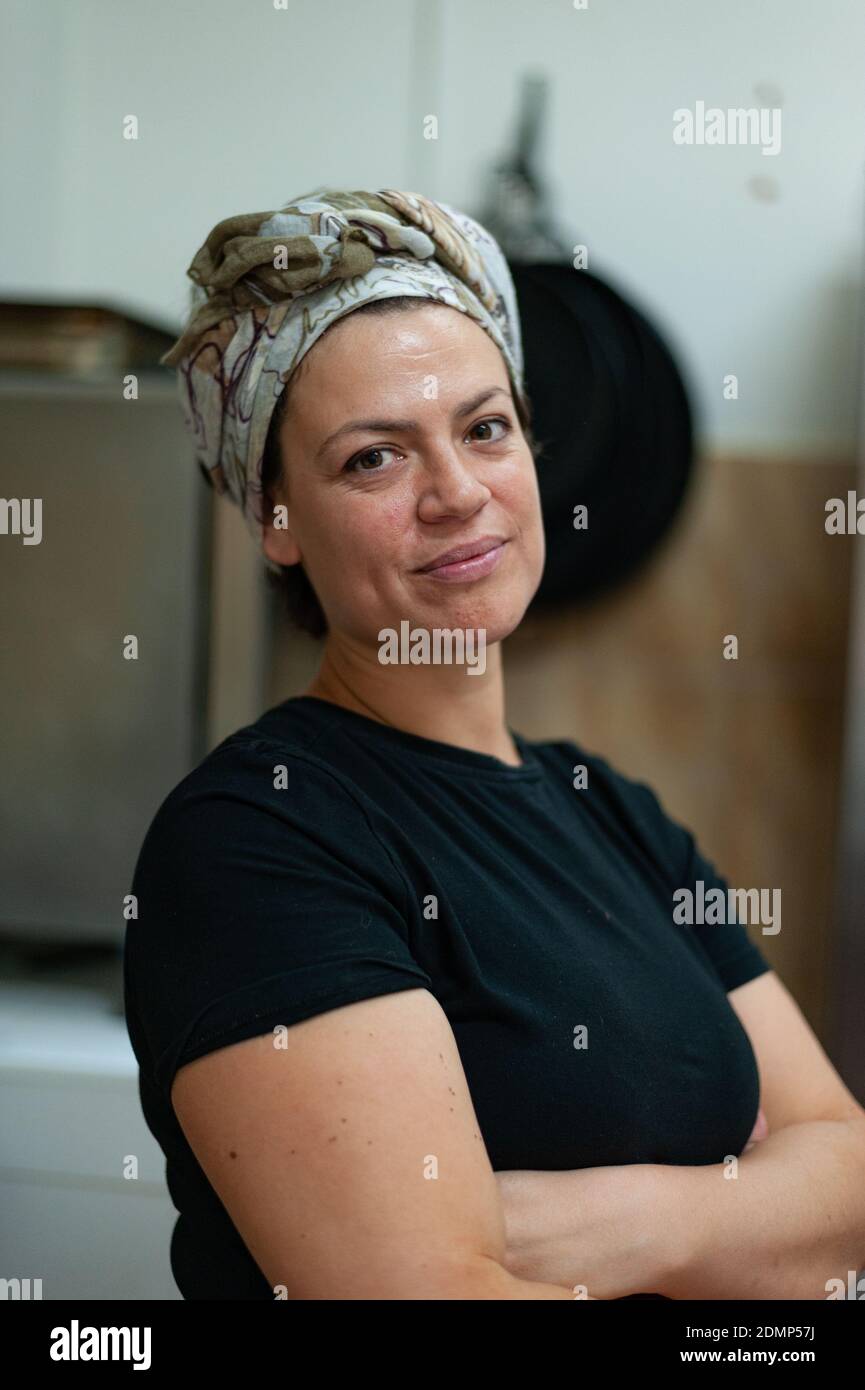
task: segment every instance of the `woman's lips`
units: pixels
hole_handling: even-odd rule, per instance
[[[485,576],[495,569],[508,542],[504,541],[483,554],[460,561],[452,562],[418,572],[422,577],[449,582],[458,582],[477,579]]]

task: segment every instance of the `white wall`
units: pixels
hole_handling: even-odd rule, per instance
[[[499,123],[519,72],[531,66],[547,72],[553,84],[549,148],[544,170],[561,206],[565,231],[590,248],[590,267],[650,309],[685,354],[713,444],[785,450],[850,447],[855,435],[859,383],[856,341],[861,317],[865,108],[865,7],[857,0],[654,0],[590,0],[587,11],[575,11],[569,0],[506,4],[490,0],[446,0],[447,77],[442,98],[442,138],[454,151],[442,164],[453,200],[465,199],[499,140]],[[677,146],[672,142],[673,110],[703,100],[708,108],[775,105],[755,96],[755,84],[769,84],[780,91],[782,144],[776,157],[749,146]],[[774,179],[778,201],[763,201],[748,190],[752,177]],[[740,379],[739,401],[722,400],[721,377],[733,371]]]
[[[272,0],[76,0],[3,0],[5,51],[0,63],[4,139],[0,180],[5,229],[1,287],[11,296],[58,294],[109,301],[177,327],[186,302],[185,268],[213,223],[235,212],[270,209],[326,180],[349,187],[415,187],[476,212],[480,180],[509,137],[519,74],[531,68],[547,73],[554,84],[544,167],[566,238],[589,246],[590,266],[645,308],[683,356],[708,443],[721,447],[842,451],[855,447],[859,390],[858,340],[862,283],[865,8],[856,0],[736,0],[590,1],[582,12],[569,0],[299,0],[275,11]],[[751,146],[675,146],[672,112],[700,101],[724,108],[781,104],[783,148],[774,158]],[[132,112],[141,122],[138,142],[123,140],[120,122]],[[724,374],[739,376],[740,400],[722,400]],[[439,116],[439,140],[423,139],[423,116]]]

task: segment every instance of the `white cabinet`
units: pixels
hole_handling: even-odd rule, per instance
[[[137,1068],[123,1018],[111,1013],[104,995],[97,992],[18,984],[0,989],[0,1278],[40,1281],[44,1300],[179,1300],[169,1263],[169,1245],[176,1214],[164,1181],[164,1156],[145,1124],[138,1099]],[[137,1177],[123,1176],[131,1169],[130,1156],[137,1161]]]

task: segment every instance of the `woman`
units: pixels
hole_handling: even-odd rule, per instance
[[[273,213],[229,218],[215,227],[188,270],[198,288],[189,325],[170,354],[202,467],[242,510],[298,621],[325,641],[312,685],[227,738],[165,798],[139,854],[125,954],[127,1015],[147,1121],[166,1153],[168,1185],[178,1211],[171,1265],[184,1298],[438,1299],[823,1297],[827,1280],[858,1266],[865,1249],[865,1200],[856,1173],[865,1151],[865,1115],[835,1073],[793,1001],[740,924],[677,926],[672,895],[682,888],[727,888],[688,831],[667,816],[653,792],[570,740],[528,741],[506,723],[500,643],[519,623],[542,577],[544,542],[514,289],[500,248],[474,220],[417,194],[317,191]]]

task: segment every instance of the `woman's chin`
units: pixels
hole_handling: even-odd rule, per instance
[[[467,589],[458,594],[452,589],[442,595],[437,603],[428,602],[414,611],[413,626],[444,629],[484,631],[487,644],[502,640],[513,632],[522,620],[530,600],[523,591],[516,592],[511,587],[484,594]]]

